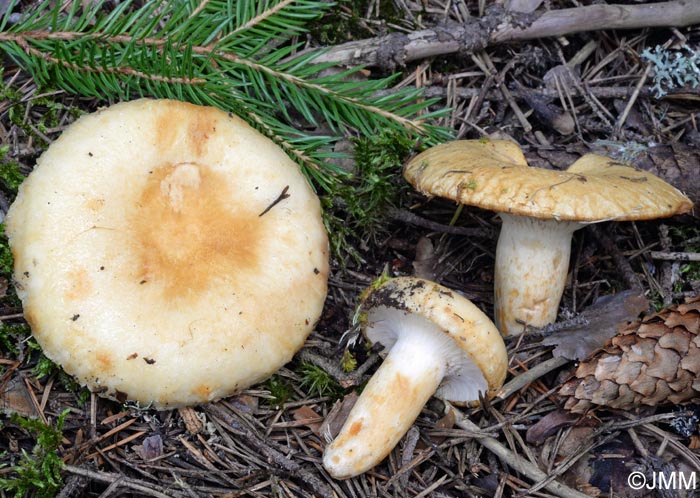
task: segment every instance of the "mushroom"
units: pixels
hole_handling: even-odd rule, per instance
[[[555,321],[569,266],[572,232],[590,223],[605,221],[643,220],[669,216],[690,211],[692,202],[678,190],[657,177],[601,155],[587,154],[578,159],[565,172],[529,167],[520,147],[508,140],[462,140],[438,145],[415,156],[405,165],[404,176],[417,190],[427,195],[443,197],[498,212],[503,222],[496,250],[494,315],[497,327],[505,336],[521,334],[525,325],[540,327]]]
[[[506,374],[507,356],[503,339],[489,318],[467,299],[436,283],[414,277],[397,277],[369,289],[360,307],[362,328],[367,340],[384,347],[385,359],[364,389],[335,440],[325,448],[322,464],[334,478],[343,479],[363,473],[381,462],[413,424],[424,405],[432,395],[460,404],[465,404],[479,400],[480,395],[491,397],[501,387]]]
[[[168,100],[143,99],[115,105],[76,120],[44,153],[22,187],[6,218],[7,233],[15,261],[15,280],[26,318],[45,354],[96,393],[124,402],[128,400],[161,408],[197,404],[228,396],[268,377],[290,359],[303,344],[320,315],[327,290],[328,242],[318,199],[298,167],[277,145],[235,116],[218,109]]]

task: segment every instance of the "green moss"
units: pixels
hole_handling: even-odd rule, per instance
[[[20,185],[21,185],[25,178],[21,172],[19,162],[8,160],[7,155],[10,149],[9,145],[0,147],[0,180],[3,184],[5,188],[15,195]]]
[[[408,188],[401,176],[402,165],[413,150],[413,141],[395,131],[385,130],[376,136],[354,139],[355,172],[338,187],[335,198],[322,200],[326,225],[331,237],[331,247],[334,254],[340,258],[341,264],[348,255],[357,262],[362,260],[359,248],[376,245],[378,239],[386,230],[386,210],[397,203],[400,195]]]
[[[270,397],[268,400],[269,404],[274,407],[278,407],[282,405],[292,397],[293,393],[293,388],[278,375],[273,375],[265,382],[264,386],[270,393]]]
[[[355,40],[376,36],[376,33],[369,29],[364,19],[367,14],[370,3],[375,4],[372,0],[341,0],[335,8],[330,10],[310,28],[311,35],[324,45],[335,45]],[[387,25],[398,24],[405,24],[404,20],[396,6],[393,0],[379,0],[379,13],[382,21]]]
[[[12,422],[36,438],[36,444],[30,452],[23,449],[18,461],[9,471],[10,477],[0,478],[0,489],[8,494],[17,498],[32,496],[39,498],[49,498],[54,496],[62,486],[62,479],[60,473],[63,464],[58,454],[58,449],[62,440],[62,434],[65,418],[70,410],[65,410],[57,419],[55,427],[45,424],[39,420],[29,419],[15,415],[11,417]]]
[[[328,396],[335,399],[339,399],[343,394],[343,389],[337,381],[321,368],[312,364],[305,362],[301,364],[300,371],[302,378],[300,386],[306,389],[311,396],[316,395],[322,397]]]
[[[45,137],[49,131],[58,127],[64,114],[67,113],[76,118],[84,112],[80,110],[66,105],[49,97],[39,97],[31,100],[31,113],[27,109],[27,104],[17,92],[7,89],[9,103],[8,114],[9,121],[23,131],[27,136],[32,138],[39,148],[45,148],[49,145]],[[50,93],[52,89],[44,88],[43,91]]]
[[[9,279],[12,277],[14,262],[13,256],[9,246],[8,240],[5,231],[5,227],[4,223],[0,223],[0,276]]]
[[[353,354],[349,350],[345,350],[343,355],[341,359],[341,367],[345,373],[350,372],[357,368],[357,361]]]
[[[46,133],[62,125],[65,113],[76,118],[85,112],[75,107],[68,106],[62,102],[63,95],[54,88],[43,86],[35,92],[35,96],[29,99],[14,86],[3,81],[4,72],[0,66],[0,100],[4,101],[7,107],[7,117],[11,123],[18,127],[27,137],[32,137],[35,147],[46,148],[48,144],[45,138]],[[4,151],[0,149],[0,163],[4,163],[3,158],[9,148],[3,147]],[[4,174],[0,173],[1,179],[6,180]]]
[[[691,253],[700,252],[700,228],[693,226],[683,226],[679,227],[670,227],[669,232],[673,243],[680,247],[682,251]],[[688,285],[691,281],[696,281],[700,280],[700,262],[685,262],[680,265],[679,270],[681,277],[676,283],[673,290],[678,293],[692,288]]]
[[[0,323],[0,345],[4,351],[6,351],[16,356],[20,353],[20,344],[26,344],[25,342],[31,333],[28,325],[24,324],[18,324]]]

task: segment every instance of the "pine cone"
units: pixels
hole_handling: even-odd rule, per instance
[[[672,306],[636,322],[623,326],[605,346],[579,365],[573,377],[562,385],[558,394],[566,398],[565,409],[582,414],[595,404],[617,409],[628,409],[641,405],[675,404],[700,400],[700,295],[683,304]]]

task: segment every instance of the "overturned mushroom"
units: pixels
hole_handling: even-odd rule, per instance
[[[361,306],[364,334],[370,342],[381,344],[387,357],[364,389],[336,439],[324,451],[323,465],[334,478],[347,478],[360,474],[378,464],[394,447],[411,426],[428,400],[432,395],[461,404],[477,401],[480,395],[491,396],[501,387],[506,374],[507,356],[503,340],[493,323],[471,302],[443,286],[418,278],[402,277],[389,280],[369,292]]]
[[[281,149],[242,120],[217,109],[168,100],[141,100],[116,105],[78,119],[48,148],[23,186],[7,217],[7,232],[15,260],[15,279],[27,321],[46,355],[97,393],[122,401],[132,400],[162,408],[210,401],[236,392],[271,375],[298,351],[320,315],[326,292],[328,269],[328,244],[318,200],[297,166]]]
[[[496,252],[494,313],[497,327],[505,336],[521,334],[525,324],[540,327],[555,321],[569,266],[571,239],[573,232],[589,223],[660,218],[690,211],[692,204],[682,193],[656,176],[600,155],[586,154],[564,171],[550,170],[529,167],[519,147],[512,142],[499,140],[465,140],[442,144],[427,150],[413,158],[405,167],[404,176],[415,188],[426,195],[438,196],[498,212],[503,222]]]

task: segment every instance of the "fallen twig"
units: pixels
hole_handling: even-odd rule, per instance
[[[547,373],[560,367],[571,360],[563,357],[553,357],[518,375],[505,384],[497,394],[492,403],[504,400],[522,388],[538,379]]]
[[[495,237],[495,231],[481,227],[477,228],[465,227],[441,224],[419,216],[405,209],[388,208],[388,217],[394,220],[410,224],[436,232],[473,237],[486,238],[490,239]]]
[[[680,27],[700,23],[700,1],[676,0],[640,5],[594,5],[546,11],[525,28],[503,23],[503,11],[494,10],[482,18],[460,25],[442,25],[408,34],[394,33],[385,36],[349,42],[329,48],[326,52],[314,61],[321,63],[330,62],[354,65],[364,65],[388,67],[430,57],[459,52],[472,52],[484,49],[490,45],[512,41],[561,36],[587,31],[614,29],[635,29],[649,27]]]
[[[657,260],[672,261],[679,261],[696,262],[700,261],[700,253],[690,252],[672,252],[654,251],[650,251],[650,255],[653,259]]]
[[[319,478],[317,474],[308,469],[304,468],[284,454],[273,447],[271,442],[266,441],[242,424],[238,424],[233,416],[222,407],[215,403],[211,403],[206,406],[206,410],[210,415],[215,417],[224,422],[223,425],[229,431],[245,439],[249,444],[267,458],[268,462],[287,472],[292,475],[296,476],[303,482],[314,489],[318,496],[332,498],[334,494],[331,488]],[[239,426],[234,428],[234,424]]]
[[[474,437],[485,447],[514,470],[521,473],[537,483],[548,479],[548,475],[532,463],[524,459],[504,446],[494,438],[482,434],[480,428],[469,420],[465,415],[455,408],[448,404],[449,407],[455,412],[456,418],[456,425],[461,428],[475,433]],[[544,487],[548,491],[562,498],[587,498],[587,495],[566,486],[556,481],[550,481]]]
[[[62,468],[68,473],[84,477],[92,481],[107,483],[111,486],[125,488],[150,496],[158,498],[169,498],[181,496],[187,496],[172,489],[168,490],[168,494],[159,491],[158,488],[162,489],[162,483],[158,486],[148,484],[142,481],[131,478],[128,478],[121,474],[111,473],[100,471],[96,471],[71,465],[66,465]]]
[[[617,247],[608,234],[597,225],[591,225],[589,228],[603,249],[603,253],[610,255],[613,259],[616,267],[627,287],[631,289],[643,289],[643,286],[637,275],[632,268],[628,260],[622,255]]]

